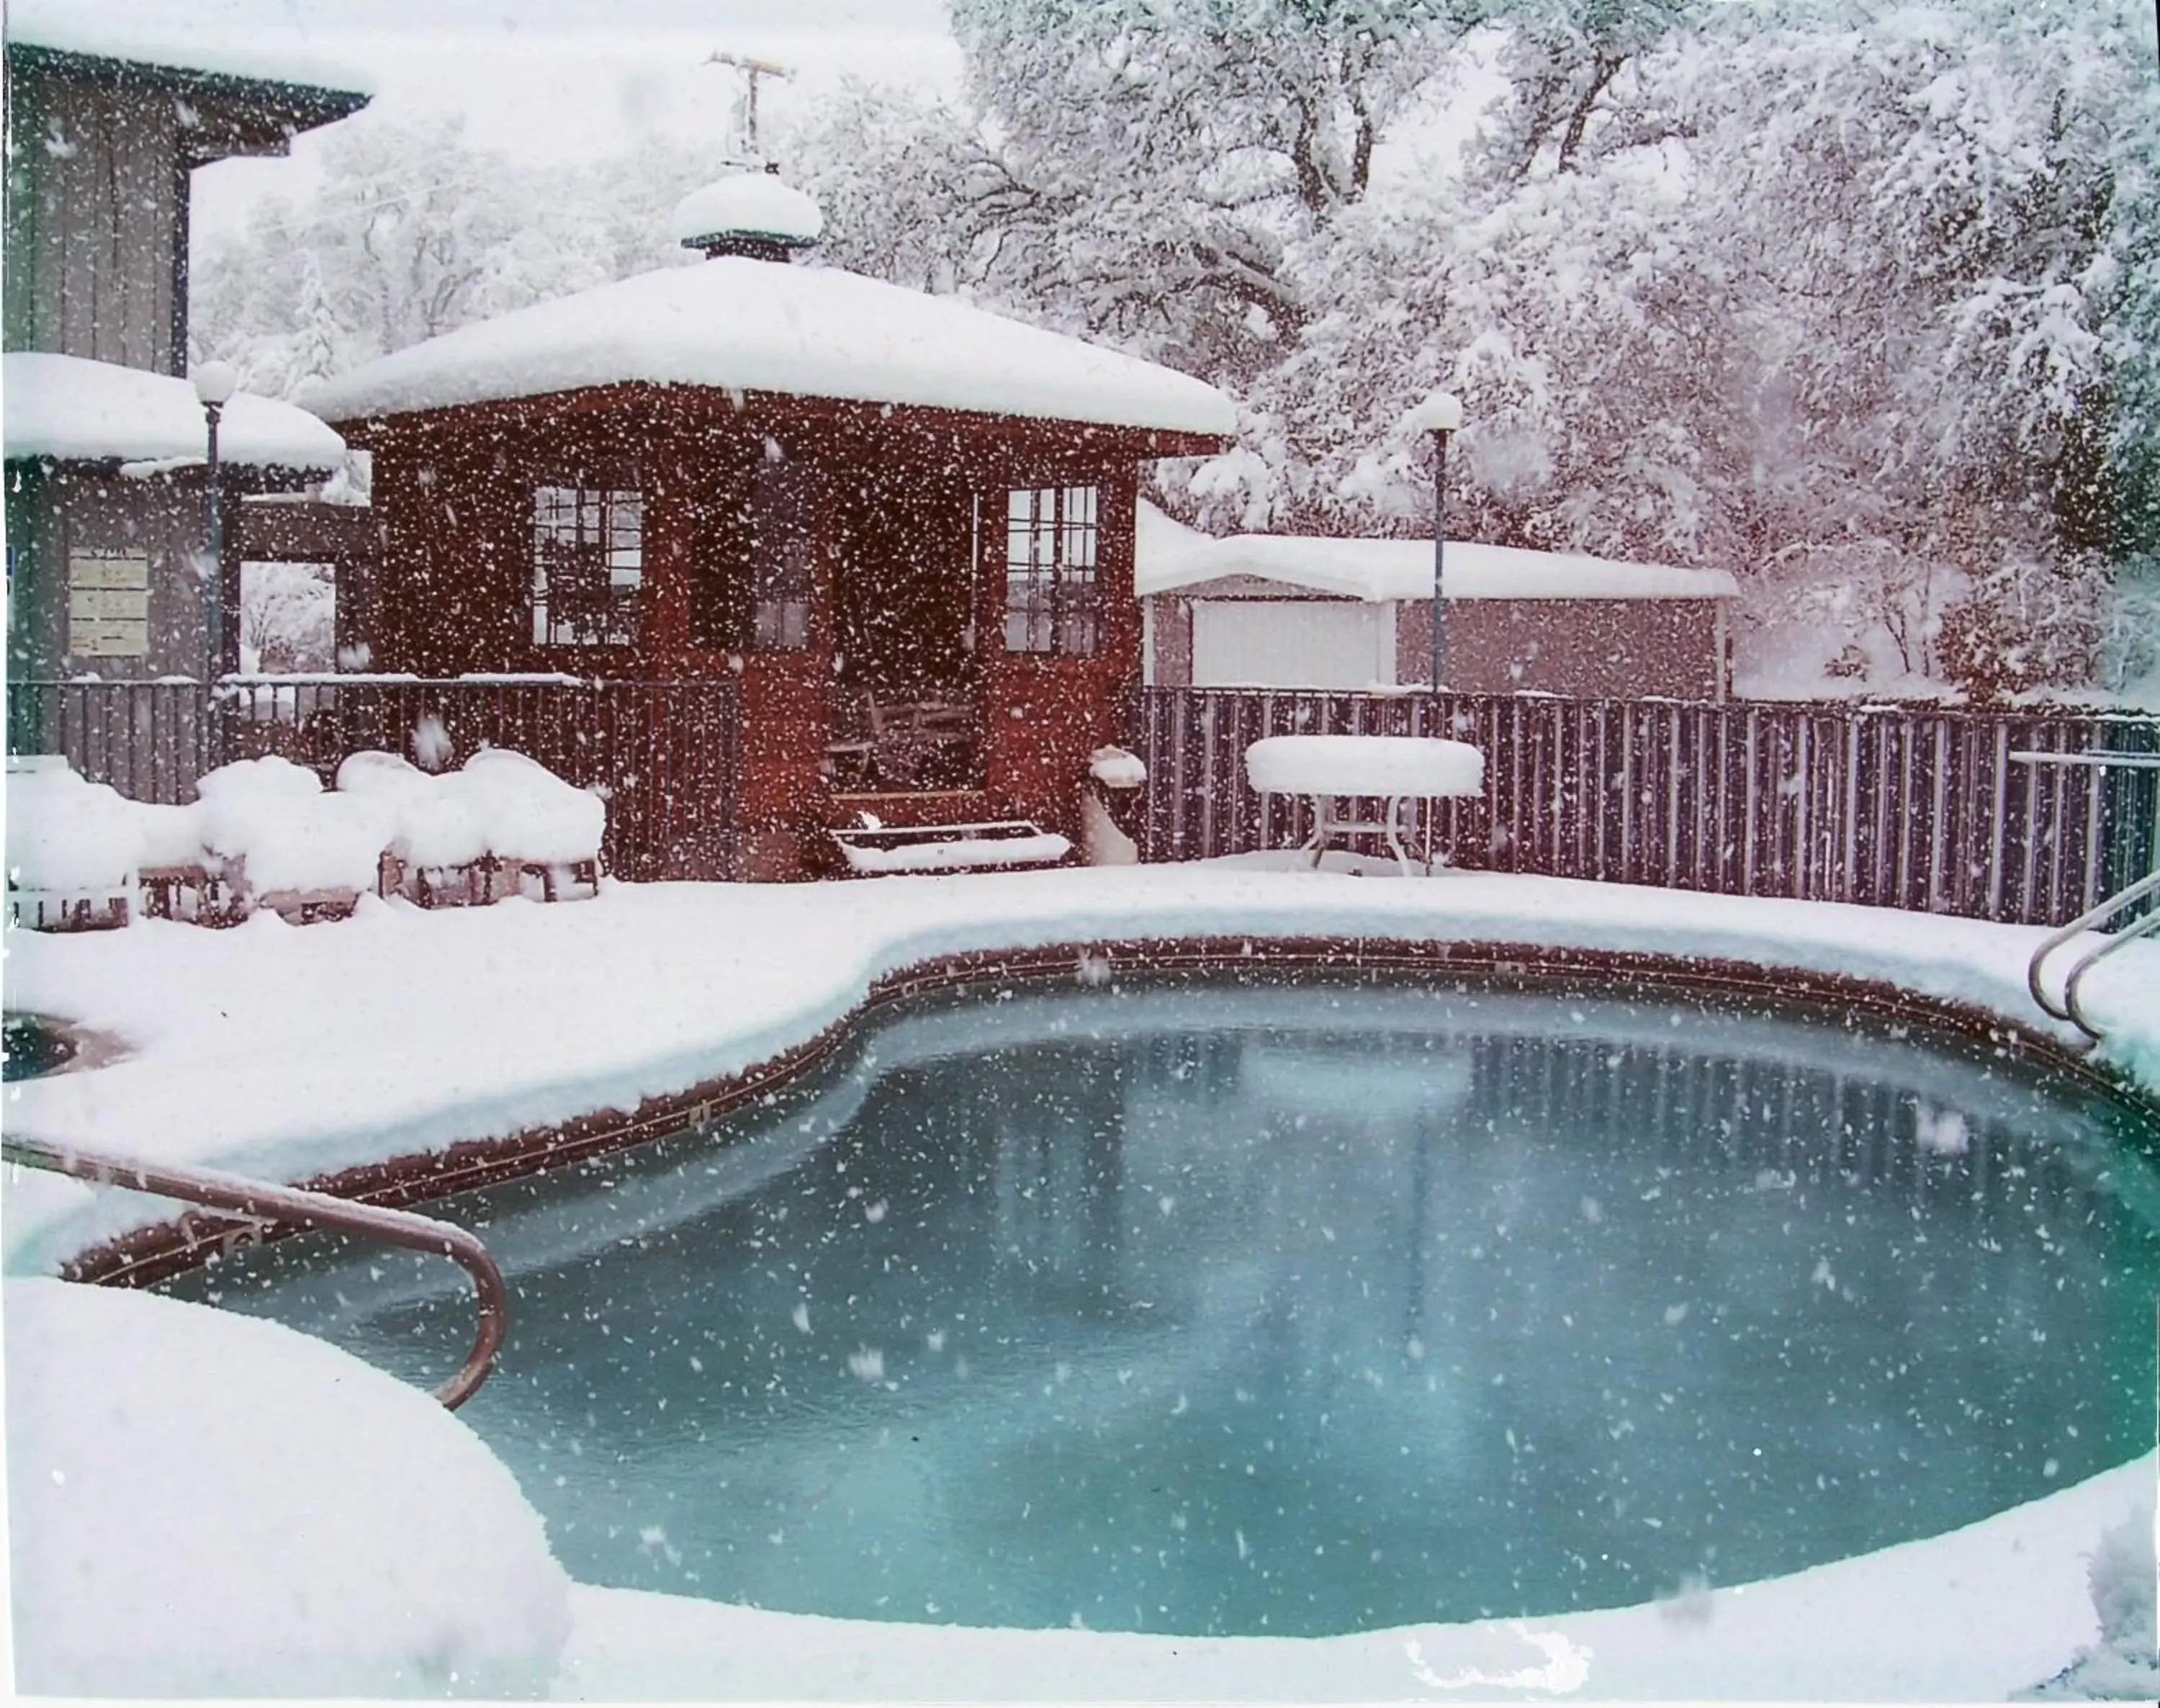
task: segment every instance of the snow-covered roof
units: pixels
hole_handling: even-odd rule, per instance
[[[670,236],[684,245],[724,235],[762,238],[797,246],[814,243],[823,233],[823,214],[814,199],[768,172],[741,172],[690,192],[677,204],[670,220]]]
[[[364,96],[373,93],[372,80],[350,65],[263,39],[261,30],[201,28],[183,31],[143,18],[129,8],[89,7],[80,0],[9,0],[4,32],[8,44],[210,75],[236,78]]]
[[[1228,436],[1237,423],[1231,400],[1202,382],[1124,355],[998,316],[953,297],[930,295],[842,270],[728,257],[648,273],[501,315],[384,356],[309,390],[301,402],[326,420],[347,421],[628,382],[678,384]]]
[[[177,466],[205,456],[206,424],[203,407],[186,379],[72,356],[49,353],[12,351],[0,358],[5,457],[10,459],[45,456],[65,461],[162,461]],[[242,465],[329,472],[341,465],[345,449],[340,436],[309,413],[277,400],[241,392],[224,407],[220,429],[220,460]]]
[[[1139,508],[1135,559],[1135,589],[1143,598],[1228,577],[1249,577],[1292,587],[1371,602],[1422,600],[1430,596],[1435,560],[1431,541],[1246,534],[1218,538],[1186,527],[1143,500]],[[1727,572],[1633,563],[1449,540],[1446,547],[1444,592],[1447,600],[1661,600],[1737,597],[1737,584]]]

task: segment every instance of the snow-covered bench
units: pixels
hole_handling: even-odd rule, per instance
[[[1468,744],[1436,738],[1397,736],[1290,735],[1265,738],[1249,745],[1245,755],[1248,779],[1257,792],[1304,794],[1312,800],[1313,830],[1302,849],[1316,869],[1329,845],[1338,837],[1358,833],[1381,833],[1406,876],[1418,869],[1403,845],[1403,809],[1407,802],[1478,796],[1483,790],[1482,750]],[[1335,804],[1342,798],[1379,800],[1385,804],[1378,818],[1339,815]]]
[[[891,827],[875,825],[829,832],[852,874],[865,875],[1001,869],[1055,864],[1069,855],[1072,846],[1066,837],[1045,831],[1031,821],[1013,820],[932,826]]]

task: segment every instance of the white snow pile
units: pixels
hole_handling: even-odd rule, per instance
[[[1454,740],[1414,736],[1288,735],[1264,738],[1249,745],[1245,755],[1248,777],[1254,790],[1312,795],[1425,797],[1475,796],[1483,792],[1483,754],[1477,747]]]
[[[1135,789],[1145,785],[1148,775],[1145,763],[1138,755],[1119,746],[1103,746],[1090,754],[1090,776],[1107,787],[1119,790]]]
[[[207,456],[205,411],[188,380],[75,356],[11,350],[0,358],[0,408],[7,459],[47,457],[64,461],[129,460],[186,468]],[[242,392],[224,406],[220,428],[220,461],[324,475],[341,467],[346,449],[340,435],[300,408]]]
[[[5,1284],[7,1412],[16,1684],[43,1695],[356,1696],[542,1694],[553,1677],[571,1628],[568,1578],[549,1552],[541,1520],[495,1455],[431,1397],[325,1343],[276,1324],[138,1292],[26,1279]]]
[[[7,767],[5,856],[10,885],[16,888],[69,896],[105,895],[132,886],[142,855],[144,832],[135,806],[108,786],[86,781],[59,755],[11,756]]]
[[[1433,541],[1245,534],[1218,537],[1185,527],[1143,500],[1139,506],[1135,551],[1135,591],[1142,597],[1176,591],[1223,578],[1245,577],[1373,603],[1430,601],[1435,568]],[[1738,583],[1726,572],[1647,564],[1451,540],[1446,542],[1443,595],[1446,600],[1735,599]]]
[[[507,313],[392,353],[308,390],[300,401],[325,420],[345,421],[624,383],[646,382],[948,409],[1226,437],[1236,429],[1235,406],[1212,386],[1153,364],[994,314],[952,297],[933,296],[842,270],[725,257],[689,266],[672,266]]]
[[[2100,1643],[2084,1651],[2066,1671],[2025,1695],[2034,1699],[2160,1700],[2160,1582],[2156,1582],[2156,1504],[2149,1495],[2140,1509],[2103,1534],[2089,1562],[2088,1584],[2100,1625]]]
[[[204,845],[239,873],[251,892],[366,891],[376,885],[380,854],[388,843],[390,826],[381,804],[364,796],[325,793],[314,771],[273,755],[230,763],[199,779]]]
[[[433,775],[395,754],[379,750],[361,750],[342,761],[335,776],[337,792],[364,798],[378,806],[389,837],[388,851],[408,865],[434,871],[480,861],[491,850],[481,807],[459,774]]]
[[[498,857],[563,866],[598,857],[605,832],[605,803],[594,792],[569,785],[527,756],[506,749],[483,748],[468,758],[458,776],[463,795],[480,819],[490,851]]]
[[[685,245],[721,235],[763,238],[795,244],[813,243],[824,229],[822,211],[813,199],[769,172],[740,172],[689,193],[677,204],[670,218],[670,236]]]

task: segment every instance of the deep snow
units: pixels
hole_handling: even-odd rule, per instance
[[[1696,954],[1882,979],[2038,1025],[2022,988],[2025,959],[2043,931],[1816,903],[1750,900],[1463,872],[1419,881],[1282,870],[1275,854],[1204,865],[960,875],[806,886],[608,885],[596,901],[426,912],[370,899],[349,921],[294,928],[268,915],[227,932],[150,921],[117,932],[10,937],[8,1004],[117,1033],[134,1053],[109,1066],[9,1088],[10,1130],[290,1178],[636,1103],[765,1059],[845,1016],[877,974],[946,952],[1166,935],[1439,937]],[[2100,1637],[2085,1561],[2152,1491],[2150,1458],[1965,1530],[1759,1586],[1513,1628],[1503,1622],[1310,1641],[1188,1639],[1058,1632],[972,1633],[845,1623],[579,1586],[559,1692],[591,1695],[1431,1696],[1550,1692],[1574,1680],[1591,1696],[1995,1697],[2045,1681]],[[8,1181],[5,1250],[13,1273],[39,1271],[95,1238],[171,1212],[165,1202],[19,1172]],[[2114,1026],[2107,1058],[2149,1087],[2160,1086],[2160,946],[2139,946],[2100,967],[2091,1006]],[[39,1359],[41,1382],[69,1379],[76,1353],[57,1347]]]

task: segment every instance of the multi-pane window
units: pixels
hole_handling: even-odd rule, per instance
[[[555,646],[634,646],[638,639],[637,605],[642,580],[641,494],[634,487],[610,484],[604,485],[542,485],[535,490],[532,582],[532,635],[536,644]]]
[[[1097,571],[1098,488],[1088,485],[1019,489],[1009,493],[1005,558],[1006,579],[1005,645],[1009,652],[1087,656],[1098,649],[1099,618]]]
[[[759,651],[800,651],[808,646],[816,518],[813,491],[805,466],[769,457],[757,466],[751,492],[750,645]]]

